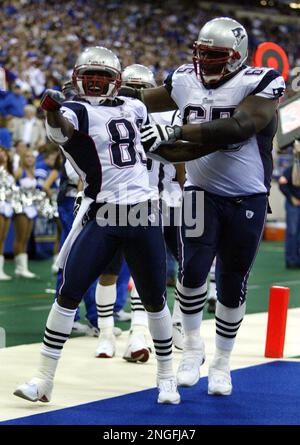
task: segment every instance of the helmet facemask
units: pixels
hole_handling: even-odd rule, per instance
[[[202,44],[196,41],[194,44],[193,61],[196,76],[201,79],[204,85],[212,85],[218,83],[237,69],[237,66],[241,57],[239,53],[232,48],[219,47]]]
[[[114,68],[103,65],[91,64],[75,67],[74,69],[72,78],[73,84],[79,96],[87,100],[92,104],[98,104],[103,102],[108,99],[114,99],[118,92],[121,86],[121,73]]]

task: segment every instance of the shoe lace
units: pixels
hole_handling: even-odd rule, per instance
[[[231,372],[219,369],[214,369],[213,375],[212,376],[214,381],[219,384],[231,384],[231,380],[230,373]]]
[[[177,391],[177,387],[176,382],[174,378],[170,379],[160,379],[159,382],[159,387],[160,391],[167,392],[175,392]]]
[[[198,353],[198,354],[194,351],[192,352],[185,352],[183,355],[182,361],[179,365],[178,370],[181,371],[189,371],[194,368],[198,368],[202,365],[203,359],[203,355]]]

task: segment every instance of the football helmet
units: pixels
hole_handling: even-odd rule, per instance
[[[121,66],[118,57],[110,50],[106,48],[97,46],[95,47],[89,47],[78,56],[73,71],[72,78],[72,82],[78,96],[87,100],[92,104],[98,104],[108,99],[112,99],[116,96],[121,85]]]
[[[196,76],[201,78],[202,82],[206,85],[217,83],[233,73],[239,70],[246,60],[248,55],[248,38],[246,30],[240,23],[233,19],[226,17],[220,17],[209,21],[202,27],[199,33],[198,40],[194,42],[194,47],[193,60]]]
[[[145,66],[140,64],[133,64],[126,67],[122,74],[122,84],[128,86],[140,89],[143,88],[149,88],[157,86],[154,76],[151,70]]]

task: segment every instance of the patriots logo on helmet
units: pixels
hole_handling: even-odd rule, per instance
[[[239,45],[242,40],[242,39],[246,37],[244,30],[242,27],[238,27],[234,29],[232,29],[232,31],[234,35],[237,40],[237,42]]]

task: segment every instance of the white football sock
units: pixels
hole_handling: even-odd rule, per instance
[[[186,336],[191,331],[199,330],[202,321],[203,313],[203,309],[206,301],[207,291],[207,283],[204,283],[201,287],[195,288],[189,288],[182,286],[177,280],[176,289],[181,310],[182,314],[182,323]]]
[[[170,312],[166,303],[163,310],[159,312],[147,312],[148,316],[149,329],[152,337],[156,354],[157,364],[157,372],[158,378],[168,378],[174,376],[172,364],[172,321]]]
[[[114,326],[113,309],[116,301],[117,293],[117,289],[116,284],[111,285],[107,286],[104,286],[99,283],[97,283],[96,291],[95,296],[96,294],[96,302],[98,318],[98,328],[103,331],[104,330],[113,328]]]
[[[136,289],[135,285],[134,285],[131,292],[131,329],[133,329],[136,325],[148,327],[148,317],[142,302]]]
[[[72,330],[74,319],[76,313],[76,309],[68,309],[60,306],[55,299],[54,305],[53,304],[48,317],[44,336],[43,343],[41,350],[41,354],[56,360],[60,358],[64,343],[65,343],[69,336]]]
[[[217,300],[215,316],[216,324],[216,347],[221,350],[226,351],[232,351],[237,333],[242,321],[245,314],[246,308],[246,301],[240,306],[236,308],[228,308],[218,301]]]

